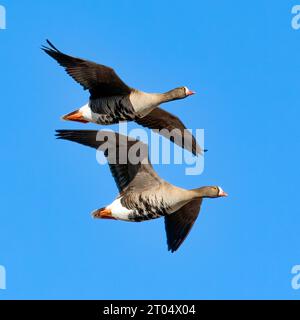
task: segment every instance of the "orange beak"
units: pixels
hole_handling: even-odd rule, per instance
[[[196,92],[191,90],[187,90],[189,91],[185,94],[188,96],[195,94],[196,94]]]
[[[228,195],[226,192],[222,191],[219,193],[220,198],[221,197],[227,197]]]
[[[74,121],[83,123],[87,123],[90,121],[85,120],[83,117],[82,113],[78,110],[75,111],[63,116],[62,119],[69,121]]]

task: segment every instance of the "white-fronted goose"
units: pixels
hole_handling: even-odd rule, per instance
[[[173,252],[177,250],[187,236],[197,218],[203,198],[216,198],[228,195],[219,187],[215,186],[211,186],[188,190],[177,187],[165,181],[158,176],[151,165],[148,155],[148,146],[142,142],[129,137],[118,134],[114,132],[104,131],[76,130],[57,130],[57,138],[73,141],[103,151],[108,160],[111,172],[114,178],[120,192],[116,199],[109,205],[93,212],[95,218],[119,220],[137,222],[163,217],[165,218],[165,225],[167,237],[168,249]],[[133,156],[138,156],[137,160]]]
[[[117,123],[121,121],[134,121],[143,126],[153,129],[162,130],[161,134],[180,146],[190,151],[195,155],[202,153],[201,149],[194,138],[179,118],[160,108],[160,104],[174,100],[185,98],[195,93],[186,87],[177,88],[162,94],[154,93],[146,93],[132,88],[126,85],[119,77],[112,68],[99,64],[67,55],[58,50],[54,45],[47,40],[50,48],[44,46],[42,49],[59,63],[73,79],[83,86],[84,90],[89,90],[90,94],[90,98],[88,103],[79,109],[64,116],[63,119],[72,121],[76,121],[85,123],[90,122],[105,125]]]

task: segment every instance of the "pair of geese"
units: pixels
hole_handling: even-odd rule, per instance
[[[119,190],[119,196],[109,205],[93,212],[94,218],[119,220],[137,222],[164,217],[167,238],[168,250],[172,252],[176,251],[186,238],[198,216],[203,198],[214,198],[228,196],[219,186],[209,186],[188,190],[173,185],[161,179],[153,169],[148,156],[148,146],[139,140],[109,131],[77,130],[57,130],[57,138],[76,142],[103,151],[107,157],[110,169]],[[193,137],[177,117],[160,108],[160,104],[187,97],[195,93],[186,87],[180,87],[162,94],[152,93],[146,93],[127,86],[119,77],[112,68],[99,64],[67,55],[58,50],[51,42],[47,40],[49,47],[43,46],[43,50],[60,64],[72,78],[90,92],[90,98],[88,103],[79,109],[64,116],[63,119],[85,123],[91,122],[103,125],[114,124],[123,121],[133,121],[145,127],[155,130],[167,138],[196,155],[202,154],[202,150]],[[131,163],[128,154],[129,149],[133,146],[143,151],[143,157],[135,164]],[[128,161],[120,161],[119,157],[113,159],[109,157],[111,151],[115,155],[124,154]]]

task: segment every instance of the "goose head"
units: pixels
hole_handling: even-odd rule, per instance
[[[188,87],[184,86],[183,87],[179,87],[169,91],[161,95],[160,94],[161,101],[159,102],[166,102],[174,100],[183,99],[196,93],[195,92],[195,91],[190,90]]]
[[[206,187],[202,187],[198,189],[196,189],[198,196],[200,196],[202,198],[212,198],[225,197],[229,195],[225,192],[224,192],[222,188],[218,186],[208,186]]]
[[[196,92],[189,89],[188,87],[184,86],[182,87],[180,87],[173,90],[176,95],[178,99],[182,99],[192,95],[196,93]]]
[[[187,89],[189,88],[185,86],[184,88],[183,86],[184,90],[185,97],[195,94],[196,92],[189,89]]]

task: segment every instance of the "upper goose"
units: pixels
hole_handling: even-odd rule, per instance
[[[177,88],[162,94],[154,93],[146,93],[132,88],[126,85],[119,77],[112,68],[99,64],[64,54],[56,48],[47,40],[50,48],[45,46],[41,48],[59,63],[73,79],[82,85],[85,90],[89,90],[90,94],[90,98],[88,103],[79,109],[64,116],[62,119],[86,123],[91,122],[104,125],[117,123],[121,121],[134,121],[143,126],[153,129],[166,129],[159,133],[182,147],[190,151],[195,155],[202,153],[201,149],[194,138],[186,128],[179,118],[160,108],[159,105],[169,101],[185,98],[195,93],[186,87]]]
[[[57,130],[57,138],[73,141],[103,151],[108,160],[111,172],[114,178],[120,192],[116,199],[109,205],[93,212],[95,218],[119,220],[137,222],[158,218],[164,216],[168,247],[172,252],[176,251],[185,239],[192,227],[198,215],[203,198],[214,198],[228,196],[220,187],[215,186],[211,186],[188,190],[177,187],[165,181],[158,176],[154,170],[148,157],[148,146],[142,142],[129,137],[118,134],[114,132],[103,131],[75,130]]]

